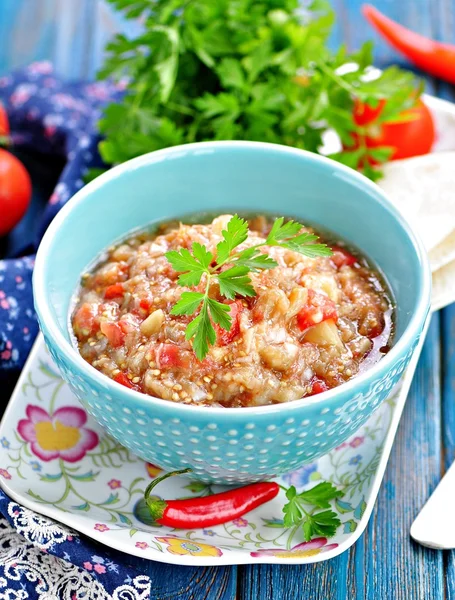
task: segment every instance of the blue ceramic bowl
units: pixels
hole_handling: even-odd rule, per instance
[[[421,334],[430,303],[430,270],[423,246],[378,187],[356,172],[328,159],[284,146],[244,142],[211,142],[170,148],[137,158],[111,170],[79,191],[58,214],[45,234],[37,255],[34,277],[35,304],[42,331],[51,354],[71,388],[87,410],[112,436],[138,456],[167,470],[191,466],[197,479],[219,483],[255,481],[298,468],[302,464],[315,459],[340,444],[362,425],[386,397],[406,367]],[[128,389],[114,382],[85,362],[72,345],[69,329],[70,300],[79,282],[80,275],[104,248],[134,228],[141,228],[151,222],[177,218],[197,211],[224,212],[247,211],[262,213],[266,211],[297,217],[303,222],[329,229],[355,244],[372,259],[386,275],[397,303],[395,344],[389,353],[374,367],[340,387],[314,397],[284,404],[254,408],[229,409],[188,406],[151,397]]]

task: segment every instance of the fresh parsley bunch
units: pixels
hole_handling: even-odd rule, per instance
[[[283,507],[285,528],[302,525],[305,541],[309,541],[315,536],[320,536],[329,538],[334,536],[337,529],[342,523],[335,512],[331,510],[330,502],[335,499],[343,496],[343,491],[339,490],[332,484],[328,482],[321,482],[313,488],[298,494],[296,490],[295,486],[291,486],[286,492],[288,503]],[[318,512],[317,509],[325,509]]]
[[[196,242],[192,244],[191,251],[185,248],[167,252],[166,257],[175,271],[181,274],[178,279],[178,284],[185,287],[197,287],[204,276],[205,291],[185,291],[171,310],[172,315],[197,315],[186,327],[186,339],[193,340],[193,348],[198,359],[203,360],[216,340],[216,333],[213,323],[228,331],[231,329],[230,305],[219,301],[209,296],[210,284],[215,281],[219,287],[219,295],[230,301],[237,297],[250,297],[256,295],[248,273],[276,268],[277,264],[275,260],[260,251],[263,246],[278,246],[289,249],[312,258],[319,256],[329,256],[333,253],[326,244],[314,243],[319,237],[308,232],[301,232],[303,225],[292,220],[285,222],[283,217],[277,218],[264,242],[240,251],[235,251],[248,237],[248,222],[234,214],[221,234],[223,239],[217,244],[215,255],[208,251],[206,247]]]
[[[381,98],[388,101],[378,121],[393,121],[417,100],[414,76],[395,67],[387,68],[377,79],[371,80],[372,46],[367,42],[357,53],[349,54],[343,46],[335,54],[327,48],[327,41],[334,18],[330,5],[324,0],[316,0],[305,10],[294,0],[108,0],[129,19],[142,19],[143,31],[133,39],[119,33],[107,46],[107,56],[99,77],[128,78],[129,83],[125,100],[107,107],[98,127],[106,139],[100,143],[100,151],[105,163],[119,163],[147,152],[183,143],[208,140],[254,140],[284,144],[316,152],[321,149],[323,133],[331,128],[336,131],[345,147],[352,146],[351,134],[356,133],[361,141],[366,132],[352,119],[354,98],[375,107]],[[352,167],[361,169],[372,178],[378,178],[378,171],[372,169],[369,162],[383,163],[390,155],[392,149],[383,147],[371,149],[360,143],[358,148],[339,152],[332,157]],[[346,63],[354,63],[354,68],[346,68]]]

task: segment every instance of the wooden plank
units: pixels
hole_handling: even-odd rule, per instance
[[[95,3],[91,0],[29,0],[1,0],[0,5],[0,75],[38,60],[49,60],[54,64],[56,71],[67,79],[79,79],[88,77],[92,61],[95,20]]]
[[[433,320],[408,399],[376,506],[366,532],[350,550],[334,560],[311,566],[269,566],[247,567],[239,571],[240,599],[280,600],[295,598],[302,600],[344,600],[348,598],[362,599],[429,600],[442,598],[443,580],[443,567],[442,554],[425,549],[411,542],[409,532],[411,522],[435,486],[440,477],[440,381],[439,314]]]
[[[236,600],[236,567],[215,567],[197,568],[171,565],[143,560],[145,573],[152,579],[150,600]]]
[[[443,392],[442,411],[443,433],[444,467],[445,471],[455,459],[455,303],[442,311],[442,324],[441,328],[442,338],[442,388]],[[455,600],[455,551],[444,553],[446,573],[446,587],[445,591],[447,600]]]
[[[409,533],[411,523],[439,480],[441,467],[440,446],[441,427],[440,410],[440,359],[439,314],[432,317],[432,322],[403,415],[397,437],[381,489],[375,511],[368,528],[368,547],[369,561],[364,563],[364,570],[367,575],[366,599],[377,593],[377,598],[388,598],[391,589],[396,600],[440,599],[443,593],[443,566],[442,555],[422,547],[412,542]]]
[[[441,311],[442,362],[441,366],[442,376],[442,432],[443,462],[441,472],[441,476],[455,459],[455,304]],[[434,19],[434,37],[446,43],[455,43],[455,4],[450,0],[438,0],[433,3]],[[445,600],[455,600],[455,551],[444,552],[445,580]],[[438,95],[450,101],[455,102],[455,87],[440,80],[437,84],[437,91]]]

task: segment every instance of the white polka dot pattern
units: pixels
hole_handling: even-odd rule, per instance
[[[408,364],[418,340],[406,354],[382,377],[375,377],[368,385],[358,386],[355,394],[344,392],[342,386],[337,396],[326,403],[315,401],[300,405],[291,403],[279,412],[258,409],[253,418],[250,411],[230,413],[229,409],[214,413],[207,409],[192,411],[171,403],[155,404],[148,400],[126,398],[121,387],[107,381],[102,383],[90,376],[91,368],[81,371],[70,363],[46,339],[52,357],[72,390],[92,416],[118,441],[146,460],[168,470],[191,467],[196,479],[218,483],[239,483],[259,480],[297,468],[306,462],[310,462],[343,442],[357,430],[388,395]]]

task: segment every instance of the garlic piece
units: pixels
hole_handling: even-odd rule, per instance
[[[151,336],[159,331],[164,321],[165,316],[163,310],[158,309],[153,312],[141,323],[140,328],[142,334],[147,336]]]

